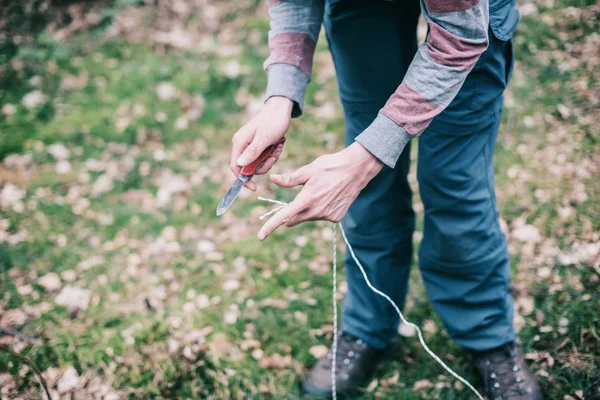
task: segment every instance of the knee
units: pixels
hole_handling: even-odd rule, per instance
[[[493,188],[493,173],[487,165],[483,157],[476,157],[467,164],[462,160],[452,160],[442,165],[434,163],[430,165],[420,162],[417,172],[417,178],[421,195],[425,208],[445,209],[452,209],[461,204],[479,202],[488,202],[492,196]]]
[[[506,259],[507,255],[506,243],[503,235],[497,223],[491,212],[486,215],[484,213],[458,214],[436,212],[425,216],[425,222],[424,237],[421,243],[419,254],[421,266],[426,268],[441,269],[446,273],[461,275],[469,275],[473,273],[470,267],[479,272],[485,271],[490,265],[494,265]]]
[[[503,236],[499,227],[493,191],[488,184],[487,177],[478,176],[471,171],[465,170],[449,170],[429,170],[426,176],[422,174],[419,178],[419,185],[425,212],[425,225],[422,249],[430,259],[437,260],[445,263],[462,265],[487,258],[499,248],[503,246]]]

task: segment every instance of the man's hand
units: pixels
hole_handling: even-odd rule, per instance
[[[289,127],[293,102],[285,97],[279,97],[275,96],[268,99],[261,111],[246,124],[235,133],[232,140],[233,145],[232,148],[230,167],[236,177],[239,175],[241,168],[255,161],[266,148],[275,143],[284,136]],[[282,151],[283,145],[282,143],[274,151],[264,164],[257,172],[257,174],[265,174],[274,165]],[[250,180],[245,184],[249,189],[254,191],[256,187],[255,183]]]
[[[279,186],[289,188],[301,185],[305,185],[293,201],[267,221],[258,234],[259,239],[263,240],[271,234],[275,229],[284,224],[289,227],[294,226],[302,222],[312,220],[326,220],[334,222],[338,222],[344,217],[350,206],[360,192],[367,184],[383,168],[383,164],[357,142],[337,153],[327,155],[320,157],[310,164],[303,167],[290,174],[279,175],[271,174],[271,180]]]

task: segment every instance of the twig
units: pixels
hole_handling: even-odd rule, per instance
[[[150,302],[149,298],[147,297],[145,297],[144,302],[147,310],[152,313],[155,313],[156,311]]]
[[[22,341],[32,344],[41,344],[42,342],[39,338],[29,337],[22,334],[16,330],[11,328],[0,328],[0,334],[10,336],[12,336]]]
[[[31,367],[37,375],[44,390],[48,400],[51,400],[52,398],[46,382],[41,372],[33,362],[29,359],[15,352],[6,346],[0,344],[0,350],[4,351],[9,354],[17,358]]]

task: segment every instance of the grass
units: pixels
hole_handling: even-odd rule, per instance
[[[83,398],[296,398],[304,372],[316,361],[308,350],[317,345],[330,344],[332,323],[329,224],[310,223],[276,234],[264,245],[255,238],[265,206],[246,192],[222,219],[213,212],[231,180],[227,165],[230,138],[260,101],[266,80],[261,65],[266,55],[266,13],[252,1],[241,6],[220,2],[213,4],[223,17],[219,32],[212,33],[200,10],[183,23],[214,47],[182,51],[151,41],[161,8],[144,7],[146,40],[135,40],[126,34],[109,37],[97,32],[80,32],[59,43],[45,33],[37,44],[21,48],[16,58],[22,65],[0,91],[3,104],[15,105],[15,113],[0,113],[0,199],[0,324],[17,328],[25,335],[44,339],[42,344],[29,345],[6,335],[0,339],[39,366],[55,392],[64,370],[73,365],[79,377],[72,390]],[[536,3],[535,12],[523,17],[514,41],[516,63],[495,155],[497,190],[501,213],[512,234],[525,222],[539,229],[540,239],[521,242],[511,236],[510,245],[519,336],[548,399],[580,398],[598,377],[600,320],[598,245],[600,226],[598,167],[598,118],[594,110],[600,71],[590,50],[599,25],[591,2],[579,1],[570,12]],[[343,120],[325,40],[318,45],[316,73],[307,93],[307,113],[291,127],[287,150],[277,168],[286,171],[343,146]],[[381,368],[362,398],[430,398],[471,399],[469,391],[451,380],[420,347],[414,337],[399,337],[400,347],[392,362]],[[412,322],[430,327],[425,334],[429,346],[468,380],[478,382],[462,350],[449,340],[431,306],[415,265],[405,313]],[[17,359],[0,351],[0,396],[9,398],[17,393],[41,393],[33,372]],[[86,289],[90,303],[57,304],[57,295],[67,287]],[[258,178],[259,193],[288,201],[295,192],[272,187],[265,178]],[[21,104],[24,95],[39,90],[47,98],[31,110]],[[54,288],[39,278],[56,273],[60,284]],[[332,102],[334,115],[318,116],[319,108]],[[158,94],[161,83],[176,89],[172,97]],[[433,387],[415,391],[414,384],[428,379]],[[421,211],[416,226],[422,230]]]

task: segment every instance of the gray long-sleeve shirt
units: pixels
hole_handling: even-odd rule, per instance
[[[401,84],[387,102],[371,125],[356,138],[366,149],[388,166],[393,168],[409,140],[421,134],[433,119],[447,107],[461,88],[467,76],[488,45],[488,23],[489,19],[488,0],[421,0],[422,12],[429,26],[429,32],[426,42],[420,46]],[[304,93],[311,76],[313,57],[324,14],[324,0],[270,0],[271,29],[269,33],[270,56],[264,63],[268,75],[267,98],[281,95],[294,101],[293,117],[301,115],[304,103]]]

